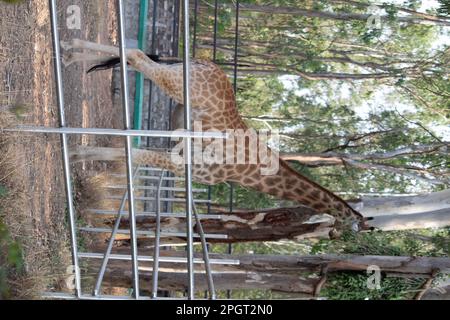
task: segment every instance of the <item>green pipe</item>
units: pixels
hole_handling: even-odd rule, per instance
[[[134,129],[139,130],[141,129],[142,121],[142,112],[144,96],[144,77],[142,73],[136,71],[136,81],[135,88],[136,86],[135,96],[134,115],[133,119]],[[140,0],[139,19],[138,44],[138,48],[144,51],[146,46],[147,24],[148,0]],[[133,143],[134,147],[139,147],[141,141],[140,137],[135,137]]]

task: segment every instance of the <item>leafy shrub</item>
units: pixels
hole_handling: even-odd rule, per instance
[[[20,272],[23,268],[23,264],[22,251],[21,247],[18,242],[14,241],[11,237],[5,225],[0,221],[0,299],[8,298],[9,295],[8,280],[14,273]]]

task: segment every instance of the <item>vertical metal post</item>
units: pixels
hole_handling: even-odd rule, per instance
[[[190,300],[194,299],[194,276],[193,253],[193,240],[192,197],[192,174],[191,153],[192,151],[191,138],[186,138],[184,151],[185,155],[185,176],[186,198],[186,203],[187,251],[188,288],[188,292],[187,296]],[[186,131],[191,131],[191,112],[190,89],[190,81],[189,77],[190,73],[190,59],[189,19],[189,0],[184,0],[183,13],[183,21],[184,25],[183,36],[183,75],[184,97],[184,106],[185,110],[184,121]]]
[[[235,38],[234,59],[234,83],[233,81],[235,95],[236,97],[237,91],[237,73],[238,57],[238,53],[239,33],[239,0],[236,0],[235,25]]]
[[[233,183],[230,183],[229,194],[229,212],[230,214],[233,213],[234,205],[234,187]],[[233,252],[233,247],[232,243],[230,243],[228,244],[227,253],[231,255]],[[226,295],[227,293],[227,298],[230,299],[232,298],[232,292],[231,290],[227,290]]]
[[[198,13],[198,0],[195,0],[194,3],[194,17],[193,36],[192,55],[194,59],[196,56],[196,52],[197,34],[197,27],[198,23],[197,19]]]
[[[179,39],[179,29],[180,1],[182,0],[174,0],[174,11],[173,30],[173,40],[172,56],[177,57],[178,57],[179,51],[178,53],[179,46],[178,48]],[[178,41],[175,41],[176,38]]]
[[[132,263],[133,285],[134,290],[133,295],[135,299],[139,299],[139,279],[137,249],[136,226],[134,199],[134,195],[132,157],[132,138],[128,135],[125,140],[126,164],[127,179],[128,199],[130,231],[132,258]],[[124,123],[125,130],[129,130],[131,125],[130,121],[128,95],[127,60],[125,42],[126,42],[125,35],[124,6],[123,0],[117,0],[118,6],[118,16],[120,51],[120,57],[121,63],[120,67],[121,75],[121,82]]]
[[[208,248],[205,235],[204,232],[198,213],[195,203],[194,201],[193,204],[193,211],[196,221],[198,228],[198,232],[200,236],[204,263],[206,275],[208,288],[209,289],[210,299],[215,300],[216,298],[215,290],[214,285],[211,266],[210,264]]]
[[[235,41],[234,54],[233,85],[235,96],[236,98],[237,92],[237,77],[238,55],[239,32],[239,0],[236,0],[235,19]],[[229,213],[233,213],[234,190],[234,186],[231,182],[229,193]],[[228,246],[228,254],[232,254],[233,248],[231,242]],[[227,289],[227,298],[230,299],[232,298],[232,291]]]
[[[218,23],[218,0],[215,0],[214,11],[214,20],[213,47],[213,62],[216,62],[217,54],[217,41]]]
[[[106,251],[103,258],[99,272],[97,278],[95,287],[93,293],[94,296],[99,296],[100,294],[101,287],[107,265],[109,261],[111,253],[117,233],[118,232],[122,217],[122,212],[124,211],[125,207],[128,197],[128,191],[126,191],[123,196],[121,201],[114,226],[108,244]],[[133,174],[133,179],[136,177],[139,171],[139,166],[137,166]]]
[[[153,0],[152,24],[151,39],[151,45],[150,54],[156,54],[155,50],[156,44],[156,24],[157,18],[158,0]],[[151,130],[152,128],[151,122],[153,93],[153,82],[149,79],[149,96],[148,100],[147,119],[147,130]],[[147,136],[146,141],[146,145],[148,149],[151,144],[151,138]],[[145,200],[144,205],[144,210],[147,211],[149,207],[149,202]],[[145,195],[146,196],[150,195],[146,190]],[[144,184],[149,185],[148,180]],[[145,173],[149,175],[149,172]]]
[[[155,230],[154,251],[153,262],[152,285],[152,298],[155,299],[158,297],[158,285],[159,265],[160,249],[161,227],[161,190],[163,179],[165,174],[165,170],[162,170],[160,173],[159,183],[158,184],[156,198],[156,223]]]
[[[61,134],[62,157],[66,195],[68,208],[70,235],[72,251],[72,256],[75,278],[75,287],[76,295],[79,299],[81,296],[81,285],[80,272],[78,260],[78,254],[76,228],[76,216],[73,204],[72,188],[69,157],[68,150],[68,138],[67,134]],[[65,114],[64,95],[62,79],[59,36],[57,14],[56,0],[50,0],[49,4],[51,17],[51,25],[54,59],[54,65],[56,84],[57,103],[59,111],[59,121],[60,127],[66,127]]]
[[[144,96],[144,76],[141,72],[136,72],[136,86],[135,99],[133,121],[133,125],[134,129],[141,129],[142,121],[142,112]],[[141,50],[145,50],[146,45],[147,23],[148,0],[140,0],[139,19],[138,44],[138,48]],[[135,137],[133,140],[134,144],[138,147],[140,146],[142,137]]]
[[[150,54],[156,54],[155,50],[156,44],[156,22],[158,14],[157,15],[158,7],[158,2],[159,1],[155,0],[153,2],[152,24],[152,38]],[[147,125],[147,129],[151,131],[151,116],[152,108],[153,82],[149,80],[149,97],[148,106]],[[146,147],[150,147],[151,138],[149,136],[146,140]]]

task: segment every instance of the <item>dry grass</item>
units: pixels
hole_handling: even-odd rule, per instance
[[[118,175],[125,175],[125,166],[122,164],[118,164],[101,172],[92,171],[82,172],[76,177],[75,188],[75,202],[77,210],[85,223],[91,226],[101,227],[110,226],[114,223],[115,214],[109,215],[100,215],[92,214],[88,209],[96,209],[117,211],[120,206],[121,200],[109,199],[110,196],[122,197],[127,189],[113,189],[108,186],[120,185],[122,186],[126,185],[126,178]],[[138,201],[136,205],[136,210],[143,210],[142,202]],[[144,196],[144,191],[136,191],[134,196]],[[101,237],[102,239],[110,236],[106,234]],[[124,209],[126,211],[128,207],[126,202]]]
[[[65,229],[64,221],[57,221],[45,232],[36,227],[34,218],[29,209],[29,196],[26,192],[26,178],[19,165],[24,157],[22,153],[23,148],[18,147],[25,142],[23,137],[10,133],[0,132],[0,185],[7,191],[0,199],[0,220],[6,227],[13,241],[17,242],[21,246],[23,265],[22,270],[8,270],[8,275],[6,280],[9,290],[7,298],[14,299],[32,299],[39,298],[40,293],[57,284],[63,276],[65,268],[63,266],[70,265],[70,256]],[[0,114],[0,130],[14,125],[17,119],[13,113],[3,110]]]

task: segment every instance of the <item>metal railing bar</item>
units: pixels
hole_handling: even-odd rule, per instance
[[[213,62],[216,62],[217,54],[217,42],[218,24],[218,0],[215,0],[214,7],[214,18],[213,37]]]
[[[29,132],[33,133],[76,134],[99,135],[124,136],[127,137],[143,136],[161,138],[167,137],[174,138],[212,138],[227,139],[227,133],[211,132],[197,132],[175,131],[151,130],[116,129],[102,128],[84,128],[62,127],[58,128],[41,126],[19,126],[14,128],[4,128],[3,131],[8,132]]]
[[[196,56],[196,48],[197,38],[197,34],[198,20],[197,22],[198,14],[198,0],[194,0],[194,20],[193,24],[194,24],[193,28],[193,32],[192,51],[192,57],[195,58]]]
[[[190,138],[184,139],[184,140],[185,148],[184,147],[185,160],[185,178],[186,182],[185,186],[186,190],[186,215],[187,213],[186,226],[187,254],[188,286],[188,292],[187,296],[189,300],[195,299],[194,278],[193,253],[193,238],[192,199],[192,166],[191,162],[192,154],[192,142]],[[183,59],[183,84],[184,119],[184,125],[187,132],[191,131],[191,112],[190,89],[190,40],[189,31],[190,27],[189,14],[189,0],[184,0],[183,3]]]
[[[203,228],[199,217],[195,203],[193,201],[192,205],[194,216],[196,220],[198,231],[200,238],[202,247],[202,251],[205,269],[206,275],[209,294],[211,300],[215,300],[216,296],[213,279],[210,263],[208,248]]]
[[[78,250],[76,230],[76,214],[73,204],[72,187],[70,169],[70,164],[68,148],[68,138],[66,134],[62,134],[61,139],[62,157],[66,195],[69,217],[69,224],[71,244],[72,261],[74,269],[75,281],[75,287],[76,297],[80,297],[82,293],[81,290],[81,283],[80,270],[78,260]],[[59,112],[59,124],[62,129],[66,126],[65,114],[64,93],[62,78],[61,57],[59,37],[56,0],[50,0],[49,4],[51,19],[51,28],[53,48],[54,58],[54,66],[56,85],[57,104]]]
[[[237,94],[237,84],[238,62],[238,55],[239,33],[239,0],[236,0],[235,15],[235,36],[234,51],[233,74],[233,84],[235,95]],[[234,186],[231,182],[229,190],[229,213],[233,213],[234,191]],[[233,250],[233,246],[230,242],[228,245],[228,254],[232,254]],[[227,298],[230,299],[232,298],[232,291],[227,289]]]
[[[176,202],[185,202],[185,198],[161,198],[161,201]],[[140,197],[138,196],[133,199],[136,201],[142,201],[155,200],[155,197]],[[197,203],[211,203],[211,200],[201,199],[195,199],[194,201]],[[119,199],[120,201],[121,197],[119,196],[107,196],[106,199],[117,200]]]
[[[157,189],[156,200],[156,220],[155,233],[154,254],[152,282],[152,286],[151,297],[155,299],[157,298],[158,288],[158,273],[160,253],[160,249],[161,227],[161,200],[160,202],[163,177],[166,171],[162,170],[160,174],[160,177]]]
[[[187,263],[187,257],[173,257],[159,256],[159,262],[164,263]],[[240,261],[236,259],[210,259],[209,262],[214,265],[239,265]],[[103,253],[79,252],[79,258],[94,259],[103,259],[104,255]],[[110,257],[111,260],[121,260],[130,261],[132,255],[118,254],[111,254]],[[143,256],[139,255],[137,259],[141,262],[153,262],[155,257],[149,256]],[[204,260],[201,258],[194,258],[194,264],[204,264]]]
[[[136,180],[158,180],[160,179],[156,176],[138,176],[137,175]],[[180,181],[180,182],[184,181],[184,178],[180,177],[174,177],[167,176],[163,177],[163,180],[168,181]],[[116,174],[111,174],[112,177],[122,178],[127,176],[126,175]]]
[[[110,215],[117,214],[117,211],[113,210],[88,209],[87,212],[94,214],[101,215]],[[160,213],[161,217],[182,218],[186,218],[186,214],[184,213],[162,212]],[[219,220],[223,218],[223,215],[205,214],[199,214],[199,219],[204,220],[215,219],[219,219]],[[136,218],[145,217],[154,217],[156,216],[156,212],[139,212],[139,211],[135,213]],[[128,211],[122,211],[120,212],[121,216],[125,216],[128,215]]]
[[[81,227],[77,229],[82,232],[99,233],[111,233],[113,229],[109,228],[105,228],[85,227]],[[179,232],[161,232],[161,237],[185,237],[187,233]],[[152,238],[155,237],[155,233],[151,231],[140,230],[136,230],[136,235],[140,235]],[[214,234],[205,234],[205,237],[209,239],[228,239],[228,235]],[[119,229],[116,234],[128,235],[131,231],[124,229]],[[200,238],[200,235],[196,233],[192,233],[192,236],[196,238]]]
[[[40,295],[44,299],[49,299],[72,300],[76,299],[83,300],[135,300],[135,298],[128,296],[101,295],[97,296],[87,295],[82,295],[79,297],[69,294],[65,293],[53,292],[45,292]],[[159,297],[155,300],[186,300],[186,298],[168,297],[170,298],[163,297]],[[151,300],[151,297],[144,296],[140,296],[137,300]]]
[[[136,71],[135,76],[136,77],[135,82],[135,96],[133,113],[133,125],[134,129],[141,129],[142,127],[143,102],[144,98],[145,84],[144,75],[140,72]],[[138,46],[139,49],[145,52],[147,35],[147,28],[148,0],[140,0],[139,9]],[[136,136],[133,141],[134,146],[138,147],[140,146],[141,138]]]
[[[134,189],[132,176],[133,172],[132,163],[132,141],[131,136],[127,135],[125,139],[126,165],[128,192],[129,221],[130,227],[131,248],[132,256],[133,292],[134,299],[139,299],[139,276],[137,256],[137,249],[136,226],[134,200]],[[122,100],[124,124],[124,130],[131,130],[130,112],[129,107],[128,94],[127,60],[125,42],[126,42],[125,35],[124,6],[124,0],[117,0],[118,16],[118,25],[120,56],[121,91],[122,95]]]
[[[152,25],[151,47],[150,53],[152,54],[156,54],[155,48],[156,46],[156,22],[157,18],[158,0],[153,0]],[[149,80],[149,97],[148,104],[147,125],[147,129],[150,130],[151,128],[151,118],[152,110],[153,88],[153,82]],[[149,147],[151,141],[150,137],[147,137],[146,142],[147,147]]]
[[[234,58],[234,64],[233,83],[235,95],[237,94],[237,82],[238,62],[238,53],[239,33],[239,0],[236,0],[235,19],[235,37]]]
[[[119,210],[115,212],[117,216],[108,244],[99,272],[97,278],[95,287],[93,293],[94,296],[98,296],[100,292],[102,282],[107,265],[114,243],[115,238],[121,222],[122,214],[125,208],[126,201],[128,193],[128,191],[126,191],[123,196],[119,208]],[[139,171],[139,168],[136,168],[133,174],[133,177],[137,175]],[[129,217],[129,212],[127,212],[127,213]]]
[[[167,191],[182,192],[186,190],[184,188],[174,187],[161,187],[160,191]],[[157,187],[151,186],[135,186],[135,190],[157,190]],[[108,185],[103,188],[110,189],[125,189],[128,187],[124,185]],[[192,191],[195,193],[206,193],[208,189],[193,189]]]

